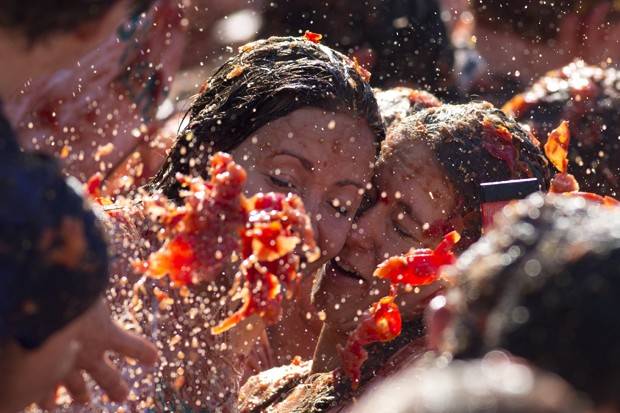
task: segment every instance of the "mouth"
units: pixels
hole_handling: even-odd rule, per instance
[[[343,279],[348,280],[357,284],[361,284],[366,282],[365,278],[359,274],[352,268],[345,263],[340,260],[333,259],[328,263],[332,270],[332,274],[337,277]]]

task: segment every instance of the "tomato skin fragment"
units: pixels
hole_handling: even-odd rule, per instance
[[[304,38],[312,42],[313,43],[319,43],[321,40],[323,36],[320,34],[315,33],[308,31],[307,30],[304,34]]]
[[[451,251],[452,246],[458,242],[460,238],[460,233],[453,231],[445,235],[442,241],[434,250],[426,249],[412,249],[407,253],[402,255],[389,258],[378,266],[373,275],[379,278],[388,278],[392,284],[408,284],[416,286],[426,285],[440,279],[440,274],[439,270],[442,266],[453,264],[456,258]]]
[[[354,64],[357,71],[360,76],[361,80],[364,82],[369,82],[371,77],[371,72],[362,67],[359,63],[356,57],[353,57]]]
[[[545,153],[554,166],[561,172],[567,172],[568,161],[567,157],[568,153],[568,149],[570,142],[569,121],[563,121],[560,125],[549,134],[547,141],[544,146]]]

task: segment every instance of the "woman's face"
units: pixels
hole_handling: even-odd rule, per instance
[[[345,114],[325,112],[321,109],[309,107],[297,110],[264,126],[230,152],[236,161],[246,169],[248,176],[245,191],[247,197],[259,192],[290,192],[299,196],[312,220],[316,243],[321,250],[321,257],[301,271],[305,274],[312,274],[341,250],[355,214],[361,202],[363,193],[372,176],[372,166],[375,155],[375,135],[365,122]]]
[[[356,317],[389,292],[389,282],[372,277],[376,266],[390,256],[403,254],[411,248],[435,248],[442,238],[441,231],[430,233],[423,229],[440,226],[449,219],[456,206],[456,195],[447,177],[435,162],[435,155],[427,146],[414,140],[409,147],[410,153],[400,159],[406,158],[409,165],[416,165],[413,169],[400,166],[394,156],[377,168],[375,181],[379,198],[371,208],[365,211],[357,218],[341,252],[329,262],[325,270],[317,279],[313,293],[313,301],[317,309],[325,312],[326,322],[343,330],[350,330],[356,326]],[[430,297],[434,295],[440,287],[440,283],[433,283],[408,293],[400,291],[396,302],[400,307],[404,320],[422,310]]]

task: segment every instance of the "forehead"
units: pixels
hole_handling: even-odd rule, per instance
[[[281,150],[287,148],[294,148],[305,151],[307,153],[327,157],[335,156],[353,160],[369,161],[374,157],[376,137],[373,132],[363,120],[355,118],[348,114],[328,112],[318,108],[309,107],[297,110],[285,116],[272,121],[258,130],[255,137],[255,142],[261,150]]]
[[[391,177],[398,177],[400,181],[423,178],[432,174],[443,173],[438,164],[437,156],[432,148],[425,142],[420,139],[408,139],[405,137],[395,144],[383,148],[381,154],[381,160],[379,161],[376,173],[378,178],[385,179]]]
[[[401,203],[415,204],[422,201],[435,203],[441,200],[452,199],[454,195],[454,189],[443,169],[439,166],[436,154],[425,142],[418,140],[409,140],[406,145],[400,145],[388,153],[384,152],[382,160],[377,167],[375,173],[375,183],[379,192],[385,192],[389,200],[397,193]]]

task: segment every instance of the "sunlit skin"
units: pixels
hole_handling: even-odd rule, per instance
[[[4,348],[0,349],[0,366],[3,376],[0,380],[0,398],[1,402],[0,412],[14,412],[23,408],[32,402],[39,401],[55,389],[58,384],[65,380],[77,361],[80,345],[77,341],[81,330],[88,319],[87,315],[94,310],[90,310],[86,313],[52,335],[39,347],[33,350],[28,350],[11,340]]]
[[[376,266],[390,256],[401,254],[412,248],[434,248],[441,240],[441,234],[429,236],[423,232],[424,225],[448,220],[456,207],[456,195],[448,179],[434,160],[435,156],[426,145],[415,140],[410,147],[411,151],[407,155],[408,163],[417,166],[411,170],[406,170],[397,164],[385,163],[377,168],[375,181],[379,192],[384,194],[373,206],[358,217],[338,257],[329,262],[324,273],[318,278],[313,295],[315,307],[325,312],[325,329],[330,330],[336,337],[343,337],[357,325],[359,315],[382,297],[389,293],[389,282],[372,277]],[[422,312],[428,301],[442,286],[438,281],[410,293],[401,292],[396,300],[405,321]],[[330,347],[335,346],[332,342],[325,344]],[[321,366],[314,366],[320,372]]]
[[[370,128],[363,121],[341,113],[329,113],[317,108],[302,108],[265,125],[231,152],[235,160],[247,170],[248,177],[244,192],[249,196],[259,192],[291,192],[300,196],[308,214],[312,219],[316,242],[321,251],[321,257],[316,261],[305,266],[298,302],[285,301],[284,318],[270,330],[270,341],[276,357],[285,362],[294,355],[310,358],[321,325],[309,302],[310,291],[313,280],[312,275],[339,252],[345,243],[346,235],[351,227],[353,218],[362,200],[364,191],[372,176],[372,165],[376,153],[374,143],[376,139]]]
[[[75,64],[79,57],[96,46],[99,41],[112,32],[126,19],[129,12],[130,0],[123,0],[117,2],[106,14],[96,21],[87,23],[73,32],[50,35],[43,40],[33,45],[28,45],[27,40],[19,33],[12,31],[0,29],[0,57],[2,61],[3,76],[0,80],[0,95],[4,100],[24,86],[27,81],[51,72],[55,70]]]

